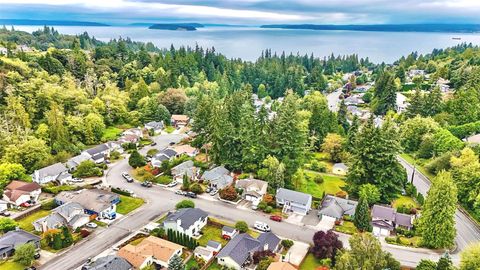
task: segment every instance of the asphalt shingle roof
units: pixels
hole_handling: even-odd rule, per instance
[[[169,214],[164,222],[177,222],[177,220],[181,220],[181,227],[186,230],[192,226],[195,222],[203,218],[205,218],[209,215],[206,212],[198,208],[183,208],[185,209],[180,209],[174,212]]]
[[[311,202],[311,195],[304,193],[287,189],[283,188],[281,188],[277,190],[276,197],[280,199],[297,203],[304,205],[307,205],[310,200]]]
[[[132,265],[126,260],[123,258],[117,256],[111,255],[103,257],[97,259],[97,260],[84,268],[87,270],[128,270],[133,269]]]

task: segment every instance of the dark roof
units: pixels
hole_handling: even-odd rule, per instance
[[[22,245],[26,243],[40,241],[40,237],[20,229],[18,230],[10,231],[6,233],[2,236],[0,238],[0,253],[11,250],[20,245]]]
[[[390,207],[378,205],[374,205],[371,213],[372,218],[377,219],[382,219],[384,220],[393,222],[395,219],[395,209],[394,209]]]
[[[180,225],[183,229],[187,230],[191,226],[197,221],[208,216],[208,214],[204,211],[198,208],[183,208],[185,209],[180,209],[174,212],[169,214],[164,222],[177,222],[177,220],[181,220],[181,224]]]
[[[394,227],[390,224],[383,220],[376,220],[372,221],[372,226],[383,228],[389,230],[389,231],[393,231]]]
[[[108,150],[109,149],[107,144],[102,144],[95,147],[86,150],[84,151],[93,156]]]
[[[351,200],[341,198],[330,195],[326,195],[323,200],[319,208],[319,214],[327,216],[336,218],[337,219],[341,219],[344,215],[348,215],[353,216],[355,213],[355,209],[358,203],[358,202]]]
[[[281,240],[280,239],[278,236],[271,232],[265,232],[267,233],[263,233],[256,239],[259,240],[262,246],[262,248],[266,247],[266,249],[268,249],[272,251],[275,251],[277,248]]]
[[[112,255],[111,255],[99,258],[94,262],[89,265],[84,267],[85,270],[128,270],[133,269],[133,266],[126,260],[124,258]]]
[[[178,153],[175,150],[168,148],[166,149],[165,149],[161,151],[160,152],[160,153],[165,155],[170,158],[175,156]]]
[[[224,231],[228,233],[232,233],[235,232],[236,229],[228,226],[223,226],[222,231]]]
[[[206,246],[208,247],[212,247],[212,248],[216,249],[220,247],[221,247],[221,243],[211,240],[208,241]]]
[[[412,221],[412,216],[407,214],[397,213],[396,212],[395,219],[395,224],[398,225],[406,227],[411,227],[413,226]]]
[[[304,205],[307,205],[311,200],[312,196],[308,194],[283,188],[279,188],[276,193],[276,197],[280,199],[289,201],[297,203]]]

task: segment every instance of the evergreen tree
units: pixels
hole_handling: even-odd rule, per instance
[[[53,240],[52,247],[53,249],[58,250],[62,249],[63,245],[62,240],[62,235],[59,231],[58,233],[55,233],[54,237],[53,235]]]
[[[433,182],[423,206],[423,211],[418,223],[419,229],[422,235],[422,243],[426,246],[432,248],[448,248],[454,245],[454,240],[456,235],[455,222],[455,215],[457,199],[457,189],[453,181],[450,173],[444,171],[439,173]]]
[[[376,81],[375,86],[375,97],[373,105],[374,113],[380,115],[384,115],[390,110],[395,110],[396,100],[396,93],[397,89],[395,83],[395,78],[390,71],[383,71],[379,76]]]
[[[67,227],[63,226],[65,227],[62,227],[63,241],[63,248],[69,247],[69,246],[73,244],[73,239],[72,235]]]
[[[339,109],[337,113],[338,124],[342,127],[345,132],[349,131],[350,125],[347,118],[347,114],[348,112],[347,107],[343,99],[340,104]]]
[[[444,253],[442,257],[439,260],[437,264],[437,270],[456,270],[456,268],[454,266],[450,256],[448,253]]]
[[[369,232],[372,230],[371,219],[368,203],[367,199],[363,196],[360,196],[360,198],[357,205],[355,210],[354,221],[356,228],[363,232]]]
[[[181,257],[176,254],[170,259],[170,261],[168,265],[168,270],[183,270],[183,266]]]
[[[140,155],[140,153],[136,150],[134,150],[131,154],[129,158],[128,162],[131,167],[136,168],[141,167],[146,165],[146,163],[144,157]]]

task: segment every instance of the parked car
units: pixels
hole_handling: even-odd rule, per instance
[[[0,214],[3,216],[7,217],[11,216],[11,213],[7,211],[4,211]]]
[[[254,225],[254,228],[260,231],[265,232],[270,232],[271,230],[268,224],[265,223],[260,221],[256,221]]]
[[[197,194],[196,194],[192,192],[188,192],[184,195],[191,198],[197,198]]]
[[[149,145],[154,146],[158,145],[157,144],[156,142],[153,142]]]
[[[146,182],[142,182],[141,184],[144,188],[145,187],[149,188],[153,186],[152,182],[148,181],[144,181]]]
[[[218,189],[213,188],[210,192],[209,194],[212,196],[214,196],[218,193]]]
[[[36,270],[36,267],[35,266],[31,266],[24,269],[25,270]]]
[[[231,240],[231,236],[227,235],[222,235],[222,238],[227,241],[230,241]]]
[[[92,222],[89,223],[88,224],[87,222],[86,227],[91,228],[97,228],[98,226],[96,223]]]
[[[213,188],[210,187],[206,188],[205,192],[208,193],[209,193],[213,190],[211,189]]]
[[[270,215],[270,220],[271,220],[275,221],[280,222],[282,221],[282,217],[278,215],[272,215],[271,217]]]
[[[19,205],[22,207],[27,208],[31,206],[31,204],[27,202],[25,202]]]
[[[75,183],[80,183],[84,181],[83,179],[77,178],[72,178],[70,181],[70,182]]]
[[[175,141],[174,143],[173,141],[168,144],[171,146],[175,145]]]
[[[122,173],[122,177],[126,179],[128,183],[129,181],[129,183],[133,182],[133,179],[128,173],[124,172]]]
[[[176,193],[174,194],[181,195],[185,195],[186,193],[184,191],[178,190],[174,192]]]
[[[175,181],[173,181],[166,186],[168,187],[173,187],[177,185],[178,183],[178,182],[174,180]]]
[[[34,256],[34,259],[39,259],[41,257],[40,253],[36,253]]]

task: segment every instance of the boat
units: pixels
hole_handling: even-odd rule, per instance
[[[461,37],[452,37],[453,40],[461,40]]]

